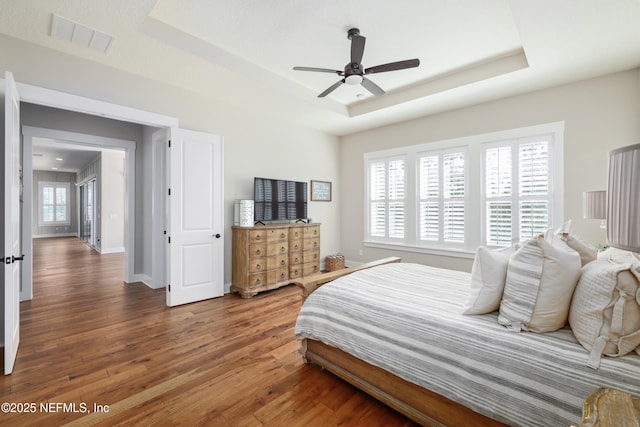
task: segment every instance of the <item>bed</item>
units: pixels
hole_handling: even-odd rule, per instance
[[[304,301],[295,328],[296,339],[301,340],[304,359],[333,373],[423,425],[487,426],[492,425],[535,426],[567,426],[580,422],[583,400],[600,387],[610,387],[638,395],[640,391],[640,356],[635,354],[617,358],[604,357],[598,370],[586,365],[588,353],[577,341],[569,327],[547,333],[511,332],[497,322],[497,313],[473,316],[463,315],[461,308],[467,294],[470,277],[469,273],[399,262],[399,258],[388,258],[354,268],[335,271],[297,282],[302,287]]]

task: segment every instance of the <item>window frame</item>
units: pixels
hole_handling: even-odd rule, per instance
[[[549,147],[549,187],[551,204],[549,216],[550,227],[558,226],[564,222],[564,178],[563,174],[564,121],[555,122],[426,143],[411,146],[399,147],[363,154],[364,166],[364,215],[363,246],[369,247],[465,258],[473,258],[477,247],[485,244],[484,183],[483,146],[516,139],[535,138],[548,135],[552,140]],[[441,151],[455,151],[465,148],[465,241],[463,245],[441,244],[425,244],[419,241],[419,182],[418,159],[420,154]],[[400,156],[405,156],[406,191],[405,238],[400,240],[372,237],[369,233],[369,183],[369,166],[371,162],[386,160]]]
[[[70,211],[71,207],[71,201],[70,182],[62,182],[40,181],[38,184],[38,222],[39,226],[69,226],[71,223],[71,215]],[[45,206],[44,201],[44,188],[53,187],[53,205],[46,205],[49,206],[53,206],[54,217],[54,221],[45,221],[43,211]],[[66,191],[65,204],[65,220],[61,221],[56,221],[56,209],[59,206],[56,202],[56,192],[58,188],[62,188]]]

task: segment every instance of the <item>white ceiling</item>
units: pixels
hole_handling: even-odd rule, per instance
[[[101,152],[110,151],[118,151],[65,142],[44,138],[33,138],[33,170],[67,172],[77,173],[83,170],[93,161],[97,159]]]
[[[0,33],[198,93],[261,114],[281,117],[335,134],[342,135],[429,114],[597,76],[640,66],[640,0],[401,0],[393,2],[386,0],[242,0],[0,0]],[[343,85],[322,100],[315,96],[338,80],[334,74],[293,71],[293,65],[342,69],[349,60],[350,42],[345,35],[350,27],[358,27],[367,40],[362,64],[366,67],[417,57],[422,62],[419,68],[372,75],[370,79],[387,91],[383,97],[374,97],[362,88]],[[51,35],[53,14],[81,23],[84,35],[93,30],[113,40],[104,52]]]

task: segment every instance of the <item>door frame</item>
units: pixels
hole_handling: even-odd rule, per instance
[[[81,113],[148,126],[164,128],[180,127],[178,118],[102,101],[22,83],[16,83],[21,94],[21,101],[53,108]],[[135,281],[135,222],[129,220],[131,229],[128,231],[126,244],[127,257],[130,257],[129,266],[125,273],[125,281],[129,283]],[[135,163],[132,156],[128,156],[128,163],[132,162],[131,170],[133,179],[129,180],[134,191],[129,191],[129,201],[130,211],[135,211]],[[31,221],[31,211],[28,212],[29,217],[23,219],[23,242],[30,242],[32,238]],[[154,194],[164,194],[164,186],[154,181],[152,185]],[[23,169],[28,165],[32,171],[32,156],[23,156],[24,160]],[[29,260],[32,274],[32,248],[31,252],[24,258]],[[161,221],[164,225],[164,218],[156,218],[155,213],[152,217],[152,222]],[[29,230],[24,229],[27,223]],[[32,275],[28,278],[32,282]],[[25,183],[25,189],[29,187]]]
[[[25,256],[25,261],[23,265],[23,286],[21,292],[21,301],[33,299],[33,246],[32,242],[33,230],[33,166],[32,162],[33,142],[35,138],[50,139],[67,142],[92,148],[101,148],[120,149],[125,151],[125,175],[126,179],[125,218],[125,258],[124,281],[128,283],[134,282],[135,256],[135,188],[136,142],[125,140],[51,129],[23,125],[22,129],[23,141],[23,157],[30,160],[23,163],[24,201],[24,210],[22,216],[22,234],[24,238],[23,244]]]

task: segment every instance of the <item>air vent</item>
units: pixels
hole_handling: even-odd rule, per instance
[[[68,41],[78,45],[92,49],[107,54],[113,42],[114,38],[110,35],[52,13],[51,36],[59,39]]]

